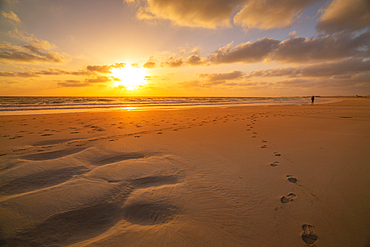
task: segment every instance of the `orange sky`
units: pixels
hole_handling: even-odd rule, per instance
[[[1,95],[27,96],[290,96],[319,95],[370,95],[370,0],[308,0],[304,1],[290,0],[201,0],[109,0],[105,1],[97,0],[82,1],[76,0],[0,0],[0,81]]]

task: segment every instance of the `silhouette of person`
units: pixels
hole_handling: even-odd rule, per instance
[[[314,104],[314,100],[315,100],[314,96],[311,97],[312,104]]]

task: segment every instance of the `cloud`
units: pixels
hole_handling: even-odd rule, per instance
[[[301,70],[300,66],[299,68],[295,67],[285,67],[283,68],[276,68],[264,70],[257,70],[252,72],[246,76],[246,78],[261,77],[280,77],[284,76],[291,77],[295,77],[299,76]]]
[[[290,38],[292,38],[296,37],[296,31],[295,30],[290,32],[288,33],[290,34],[288,34]]]
[[[366,32],[356,37],[352,34],[346,33],[339,33],[311,38],[295,37],[280,42],[278,48],[270,52],[268,59],[282,63],[306,63],[319,62],[329,60],[335,60],[350,57],[368,57],[370,54],[370,32]]]
[[[212,74],[206,73],[200,73],[196,75],[201,78],[205,78],[209,81],[212,82],[216,82],[221,81],[238,79],[243,77],[243,72],[235,70],[230,72],[224,73],[210,73]]]
[[[32,46],[37,48],[40,49],[49,50],[57,48],[58,47],[54,44],[49,43],[48,41],[42,40],[37,39],[33,34],[30,34],[26,32],[18,30],[16,27],[13,31],[8,31],[8,35],[13,38],[15,38],[23,41],[26,42]]]
[[[46,69],[35,71],[34,73],[37,75],[68,75],[85,76],[93,74],[91,72],[86,70],[74,71],[68,71],[56,68],[48,68],[50,69]]]
[[[365,27],[370,25],[370,0],[333,0],[327,7],[326,9],[321,9],[322,14],[316,27],[319,31],[332,32],[347,30],[357,30]]]
[[[208,62],[206,58],[201,57],[197,55],[192,55],[190,56],[185,60],[186,64],[194,66],[197,65],[204,65]]]
[[[370,58],[370,31],[365,31],[360,34],[348,32],[342,32],[331,34],[321,35],[312,38],[296,37],[293,31],[289,38],[282,41],[269,38],[265,38],[252,42],[242,43],[234,47],[232,42],[218,49],[207,57],[203,57],[193,54],[185,59],[181,57],[172,56],[161,58],[165,60],[159,64],[163,67],[178,68],[185,65],[196,66],[207,66],[221,64],[243,63],[248,64],[263,62],[275,62],[283,64],[310,64],[326,62],[334,62],[351,58]],[[150,57],[149,61],[142,67],[151,68],[155,66],[155,62],[150,62],[154,57]]]
[[[0,71],[0,76],[5,77],[27,77],[25,78],[30,77],[38,77],[38,75],[34,73],[30,72],[6,72]]]
[[[341,60],[340,61],[320,63],[316,64],[293,67],[276,68],[264,70],[257,70],[252,72],[246,76],[246,78],[261,77],[307,77],[311,78],[326,77],[330,77],[339,79],[342,78],[350,78],[370,71],[370,60],[367,60],[359,58],[351,58],[347,59]],[[368,81],[370,81],[370,77],[368,77]]]
[[[144,68],[151,69],[155,67],[155,62],[147,61],[149,62],[146,62],[143,66]]]
[[[12,11],[11,11],[8,13],[7,13],[2,10],[1,13],[3,16],[4,17],[10,20],[17,22],[21,22],[18,16]]]
[[[45,76],[54,75],[68,75],[83,76],[87,76],[93,74],[89,71],[83,71],[85,70],[76,71],[68,71],[56,68],[48,68],[50,69],[35,70],[31,70],[23,72],[0,72],[0,76],[9,77],[37,77],[47,75]]]
[[[23,63],[63,63],[65,60],[65,56],[49,50],[57,47],[53,44],[48,43],[50,42],[44,40],[40,40],[34,37],[34,35],[14,29],[13,31],[9,31],[8,34],[10,37],[18,39],[27,43],[28,44],[18,46],[6,42],[0,43],[0,58],[5,60]]]
[[[71,72],[66,71],[64,70],[52,68],[48,68],[50,69],[38,70],[40,71],[35,71],[34,74],[39,75],[67,75],[71,73]]]
[[[220,48],[214,53],[209,56],[209,61],[214,64],[239,62],[240,63],[254,63],[263,61],[269,54],[272,51],[278,48],[280,41],[268,38],[264,38],[261,40],[259,40],[253,43],[252,42],[248,42],[237,45],[234,49],[231,49],[232,43]]]
[[[186,87],[201,87],[203,86],[201,82],[202,81],[196,80],[189,80],[191,81],[186,81],[179,83],[181,86]]]
[[[172,68],[176,68],[182,66],[184,63],[184,59],[182,57],[176,58],[176,56],[172,56],[167,58],[167,61],[161,63],[161,66],[164,67],[166,66]]]
[[[104,76],[99,76],[95,78],[85,79],[85,82],[90,83],[100,83],[109,82],[112,80],[108,77]]]
[[[103,66],[95,65],[89,65],[86,67],[88,71],[96,72],[101,73],[111,73],[111,67],[107,65],[101,65]]]
[[[121,68],[125,67],[126,63],[116,63],[112,65],[109,65],[113,68]]]
[[[53,63],[61,63],[65,61],[65,57],[55,52],[49,51],[41,51],[38,47],[31,45],[18,46],[14,46],[8,43],[0,44],[0,58],[6,60],[24,63],[35,63],[39,62],[46,63],[46,62]]]
[[[248,42],[237,45],[235,48],[232,48],[232,43],[220,48],[208,57],[209,62],[213,64],[238,63],[250,63],[274,61],[281,63],[312,63],[335,60],[352,57],[357,57],[368,58],[370,55],[370,30],[357,36],[350,33],[338,33],[318,36],[313,38],[295,37],[293,36],[283,41],[268,38],[264,38],[255,42]]]
[[[233,24],[248,28],[270,29],[290,27],[294,23],[299,21],[303,11],[307,8],[317,3],[321,2],[321,0],[305,0],[303,1],[291,0],[204,0],[200,1],[196,0],[126,0],[123,2],[132,3],[138,3],[139,7],[136,14],[138,19],[155,21],[159,19],[170,20],[173,24],[181,26],[208,28],[226,27],[228,28],[233,27],[229,20],[233,20]],[[366,27],[370,25],[370,0],[333,0],[327,7],[319,10],[322,14],[316,27],[319,31],[332,32],[347,30],[357,30]]]
[[[353,59],[348,59],[336,62],[328,63],[324,63],[306,66],[301,69],[301,75],[305,77],[325,77],[354,75],[359,73],[366,72],[370,71],[370,60],[365,60],[357,58],[351,58]],[[370,78],[368,78],[368,79],[370,83]]]
[[[210,87],[218,85],[231,86],[235,86],[240,84],[232,83],[233,79],[234,80],[242,79],[244,74],[243,72],[234,70],[234,71],[223,73],[200,73],[196,74],[199,79],[192,80],[186,81],[179,83],[181,86],[186,87]],[[227,82],[230,81],[232,82]]]
[[[225,27],[229,27],[233,26],[230,22],[233,18],[234,24],[249,28],[259,28],[263,29],[282,28],[289,27],[294,22],[299,20],[301,12],[306,8],[321,0],[307,0],[303,1],[289,0],[221,0],[179,0],[175,1],[165,0],[126,0],[127,4],[137,2],[139,7],[136,15],[138,19],[153,21],[159,19],[170,20],[173,24],[181,26],[209,28]]]
[[[10,4],[15,3],[19,3],[19,1],[17,0],[0,0],[0,5],[2,3],[6,3]]]
[[[109,69],[116,68],[120,68],[125,66],[125,64],[123,63],[115,63],[117,64],[110,65],[92,66],[90,65],[86,67],[86,70],[70,71],[57,68],[52,68],[37,70],[30,70],[23,72],[1,72],[0,70],[0,76],[7,77],[29,77],[50,76],[63,75],[86,76],[97,75],[97,73],[111,73]],[[109,80],[105,79],[109,77],[101,76],[94,79],[90,79],[88,80],[92,80],[88,82],[103,82],[110,81],[110,78]]]
[[[275,85],[280,86],[278,85],[283,85],[284,87],[288,86],[292,86],[309,87],[313,87],[315,83],[315,80],[309,79],[289,79],[287,80],[281,80],[274,83]]]
[[[207,65],[208,61],[207,58],[201,57],[197,55],[193,54],[194,55],[191,55],[185,59],[182,57],[176,57],[175,55],[166,57],[165,56],[160,59],[165,60],[161,62],[160,61],[160,66],[163,67],[178,68],[182,66],[188,65],[195,66],[203,65]],[[153,60],[153,56],[149,58],[149,60],[142,67],[150,69],[154,68],[156,66],[156,62],[152,61]]]
[[[234,71],[223,73],[204,73],[196,74],[197,79],[181,82],[180,85],[187,87],[210,87],[220,85],[227,87],[252,87],[255,89],[262,88],[274,90],[290,87],[306,88],[311,87],[319,88],[332,87],[343,87],[348,88],[353,87],[359,88],[355,90],[370,88],[370,60],[359,58],[349,58],[338,61],[321,63],[290,67],[280,67],[263,70],[256,70],[246,75],[243,72],[234,70]],[[267,81],[262,81],[257,77],[265,78],[263,77],[274,78]],[[354,88],[350,89],[354,92]]]
[[[238,12],[234,18],[234,23],[249,28],[269,29],[278,28],[285,28],[291,26],[293,22],[299,20],[299,13],[309,6],[319,1],[317,0],[307,0],[303,1],[291,0],[251,0],[246,2],[245,6]]]
[[[340,79],[338,78],[319,78],[301,79],[297,79],[281,80],[274,83],[277,87],[286,88],[294,88],[292,87],[301,88],[314,89],[315,91],[320,89],[329,88],[329,92],[333,92],[336,88],[340,88],[341,90],[345,89],[347,94],[355,94],[364,90],[368,90],[370,87],[369,82],[368,84],[370,74],[368,72],[366,75],[364,74],[354,76],[350,78],[346,78],[344,77]]]
[[[124,63],[116,63],[112,65],[89,65],[86,67],[88,71],[100,73],[111,73],[111,69],[116,68],[121,68],[125,67],[126,64]]]
[[[48,69],[40,70],[35,72],[35,74],[40,75],[68,75],[85,76],[92,74],[90,73],[92,72],[83,70],[77,71],[68,71],[60,69],[54,68],[50,68]]]
[[[196,0],[178,0],[174,1],[164,0],[145,0],[145,6],[140,7],[137,13],[137,18],[146,20],[163,19],[169,20],[173,23],[180,26],[199,27],[209,28],[224,27],[231,27],[230,18],[238,8],[240,4],[243,4],[247,0],[204,0],[200,1]],[[134,2],[133,0],[129,0],[128,2]]]
[[[198,55],[202,52],[201,51],[198,47],[194,47],[196,48],[193,48],[191,52],[193,56],[194,55]]]
[[[64,87],[84,87],[91,86],[91,84],[89,83],[81,83],[80,81],[76,80],[68,80],[65,82],[61,82],[57,83],[59,86]]]

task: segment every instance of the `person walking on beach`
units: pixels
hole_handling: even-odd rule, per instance
[[[312,105],[314,104],[314,98],[315,100],[314,96],[311,97]]]

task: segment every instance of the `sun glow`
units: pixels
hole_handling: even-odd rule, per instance
[[[121,86],[125,87],[128,90],[132,90],[136,89],[142,85],[144,84],[145,75],[146,76],[147,76],[145,68],[140,68],[134,67],[130,65],[127,65],[123,68],[116,68],[112,69],[112,74],[114,77],[120,79],[114,82],[114,86],[118,87]]]

